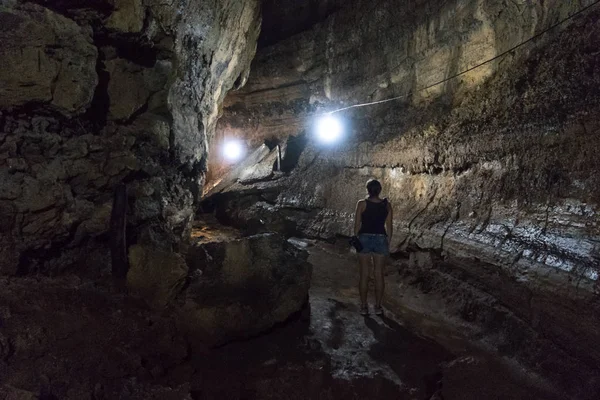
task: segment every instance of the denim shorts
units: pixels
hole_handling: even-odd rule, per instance
[[[386,235],[378,234],[360,234],[358,237],[363,247],[363,249],[359,252],[362,254],[368,254],[372,253],[384,255],[389,255],[389,251],[388,240]]]

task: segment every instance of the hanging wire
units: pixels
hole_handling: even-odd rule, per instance
[[[600,0],[596,0],[596,1],[574,13],[568,16],[535,35],[513,47],[499,54],[494,57],[476,65],[437,82],[421,88],[416,89],[416,92],[424,91],[432,88],[447,82],[463,75],[492,62],[510,53],[531,42],[550,31],[570,20],[580,15],[600,3]],[[331,115],[343,111],[351,109],[376,105],[407,98],[412,94],[412,92],[407,94],[382,100],[357,104],[326,112],[320,115]]]

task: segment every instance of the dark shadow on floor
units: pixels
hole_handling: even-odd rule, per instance
[[[347,305],[341,302],[337,301],[333,299],[328,300],[333,303],[333,307],[328,311],[328,317],[331,321],[333,325],[331,330],[331,334],[327,341],[327,346],[328,346],[334,349],[338,349],[342,343],[344,336],[344,323],[343,319],[339,316],[339,311],[347,309]]]
[[[377,318],[382,322],[370,317],[365,317],[365,324],[373,333],[377,343],[373,344],[369,350],[369,354],[373,359],[386,364],[393,370],[403,383],[418,390],[418,397],[428,400],[440,388],[442,377],[442,364],[454,358],[452,354],[436,342],[423,338],[408,330],[389,318],[382,316]]]

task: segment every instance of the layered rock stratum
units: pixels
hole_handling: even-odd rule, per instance
[[[530,333],[508,339],[508,348],[538,367],[558,370],[542,348],[534,349],[524,336],[547,339],[548,346],[564,350],[564,368],[597,371],[600,355],[589,343],[599,343],[598,271],[600,257],[598,152],[600,148],[598,117],[600,112],[599,71],[599,7],[595,5],[576,17],[568,19],[593,1],[545,2],[478,0],[373,2],[358,0],[316,10],[296,25],[272,26],[257,55],[246,87],[227,96],[216,138],[242,137],[249,147],[280,143],[284,152],[283,171],[256,182],[239,182],[222,192],[215,204],[223,221],[257,231],[274,229],[328,240],[351,235],[355,202],[364,196],[366,179],[379,178],[394,207],[396,234],[392,246],[400,253],[417,249],[433,256],[427,263],[410,262],[412,267],[429,276],[432,268],[454,283],[436,287],[457,299],[468,290],[456,282],[465,282],[484,293]],[[334,113],[345,124],[345,138],[335,145],[324,146],[313,136],[319,115],[345,107],[397,97],[396,101]],[[209,165],[211,180],[217,182],[228,169],[213,151]],[[546,33],[515,50],[507,51],[550,28]],[[486,324],[495,318],[483,312]],[[286,21],[287,11],[277,15]]]

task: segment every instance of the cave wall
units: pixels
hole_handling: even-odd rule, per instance
[[[3,61],[0,79],[0,274],[56,273],[69,269],[98,271],[111,265],[107,255],[107,241],[113,194],[116,186],[126,183],[128,192],[127,240],[175,251],[190,229],[196,199],[203,185],[208,143],[216,124],[220,105],[228,90],[242,86],[247,77],[260,28],[260,5],[258,1],[187,0],[175,2],[148,0],[129,0],[57,1],[38,0],[34,1],[3,1],[0,6],[0,54]]]
[[[344,106],[406,94],[406,100],[337,113],[346,123],[347,135],[342,143],[328,148],[310,140],[299,161],[303,173],[291,174],[295,184],[278,200],[289,206],[328,210],[329,216],[308,230],[315,235],[349,234],[355,201],[364,195],[364,182],[372,175],[382,180],[396,208],[399,245],[412,240],[427,248],[455,245],[467,252],[471,247],[509,265],[539,264],[569,271],[575,269],[584,277],[595,278],[599,251],[596,207],[600,198],[600,182],[596,173],[598,90],[597,8],[551,31],[531,44],[446,83],[424,91],[418,89],[500,54],[592,2],[519,2],[483,1],[417,2],[404,5],[392,0],[376,5],[361,1],[352,2],[309,30],[259,51],[246,88],[228,96],[216,136],[241,136],[251,148],[269,140],[285,141],[291,135],[312,134],[315,115]]]
[[[241,137],[252,148],[267,140],[302,146],[298,162],[291,174],[252,184],[239,183],[229,190],[229,202],[220,213],[232,223],[281,229],[312,237],[328,239],[351,235],[354,204],[365,195],[364,185],[371,176],[380,179],[395,209],[394,250],[418,249],[433,252],[444,260],[446,272],[488,293],[521,323],[562,351],[563,368],[599,368],[599,341],[598,272],[600,253],[598,153],[600,149],[600,74],[600,7],[594,7],[517,50],[457,78],[424,91],[418,90],[506,51],[593,2],[465,0],[410,2],[390,0],[379,2],[351,1],[312,28],[259,50],[246,87],[226,97],[224,116],[219,122],[217,137]],[[312,136],[316,115],[344,106],[406,95],[403,100],[337,113],[346,125],[346,138],[334,146],[321,146]],[[549,366],[548,347],[526,345],[518,339],[509,345],[532,365]],[[591,382],[567,383],[582,389]]]

